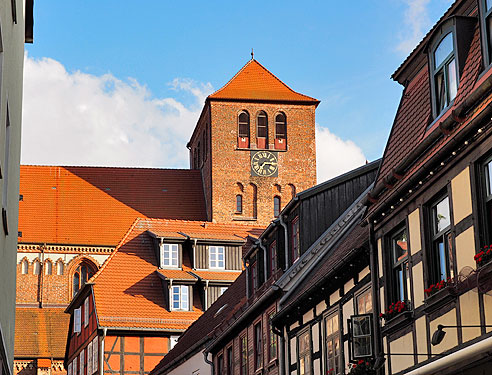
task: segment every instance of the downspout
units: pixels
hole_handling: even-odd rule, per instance
[[[208,354],[210,353],[205,350],[203,353],[204,357],[204,361],[211,366],[211,375],[214,375],[215,371],[214,370],[214,363],[208,359]]]
[[[284,245],[285,253],[284,251],[285,259],[284,270],[285,272],[288,268],[288,253],[289,255],[288,247],[289,249],[288,242],[288,231],[287,224],[283,221],[283,217],[281,214],[279,217],[280,221],[279,221],[281,225],[284,229]]]
[[[104,372],[104,359],[105,339],[107,332],[107,328],[103,328],[103,334],[101,342],[101,347],[99,353],[99,374],[103,374]]]
[[[279,335],[279,352],[280,350],[279,357],[279,374],[281,375],[285,375],[285,353],[284,349],[285,341],[283,334],[283,332],[281,331],[276,327],[272,325],[272,330],[278,337]]]
[[[196,270],[196,247],[197,239],[195,239],[197,238],[193,239],[193,268],[191,269]]]
[[[163,238],[160,238],[159,253],[159,268],[163,269]]]
[[[249,279],[250,279],[249,274],[249,269],[246,265],[246,261],[243,257],[243,265],[246,272],[246,293],[248,300],[250,296]]]
[[[375,349],[375,358],[384,358],[380,322],[379,318],[380,312],[380,307],[379,303],[380,299],[379,292],[378,257],[377,245],[376,244],[373,223],[368,218],[369,230],[370,265],[371,285],[372,303],[374,316],[373,323],[374,340],[373,344]],[[380,374],[384,374],[384,369],[377,370]]]
[[[208,292],[209,280],[205,280],[205,287],[204,296],[205,302],[204,300],[205,310],[209,309],[208,308]]]

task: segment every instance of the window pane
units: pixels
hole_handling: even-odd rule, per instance
[[[486,188],[487,194],[488,196],[492,195],[492,161],[486,164],[486,182],[487,186]]]
[[[445,36],[436,49],[434,53],[434,68],[436,68],[440,66],[444,61],[453,51],[453,34],[450,32]]]
[[[435,206],[434,211],[435,234],[440,232],[450,225],[449,204],[448,197],[445,198]]]
[[[447,270],[446,263],[446,253],[445,244],[443,241],[439,241],[437,245],[438,245],[439,266],[440,270],[440,279],[438,280],[445,280],[447,279],[447,275],[446,268]]]
[[[440,113],[447,105],[447,98],[445,85],[444,80],[444,72],[442,69],[441,71],[437,73],[435,77],[436,85],[436,108],[438,113]]]
[[[491,9],[492,7],[492,0],[486,0],[486,7],[487,11]]]
[[[449,102],[450,102],[456,97],[458,85],[456,69],[456,61],[454,58],[449,62],[448,67],[448,82]]]
[[[393,263],[395,264],[401,261],[407,257],[408,251],[408,247],[406,230],[403,230],[394,236],[392,240],[393,244]]]

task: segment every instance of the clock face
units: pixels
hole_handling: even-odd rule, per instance
[[[251,151],[251,176],[270,177],[274,177],[278,176],[278,162],[277,153],[272,152],[268,151]]]

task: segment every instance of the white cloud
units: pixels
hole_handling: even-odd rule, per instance
[[[154,98],[146,87],[131,79],[123,81],[110,74],[97,76],[80,72],[68,73],[62,64],[52,59],[46,58],[35,60],[26,55],[24,78],[24,104],[22,146],[22,164],[86,165],[125,166],[140,166],[182,168],[188,168],[188,151],[185,146],[197,121],[205,98],[212,90],[211,84],[201,84],[188,80],[176,79],[171,83],[174,89],[192,96],[192,105],[186,105],[173,98]]]
[[[80,165],[123,166],[141,166],[171,168],[188,168],[188,151],[185,146],[190,137],[201,111],[205,98],[212,90],[211,84],[201,84],[188,79],[175,79],[170,85],[178,93],[191,95],[192,105],[186,105],[174,98],[155,98],[147,88],[131,78],[124,82],[110,74],[97,76],[77,71],[70,74],[61,63],[49,58],[35,60],[26,55],[24,79],[24,102],[22,150],[22,164]],[[365,163],[365,158],[360,148],[351,141],[344,141],[330,132],[327,128],[317,127],[317,151],[318,181],[324,181]]]
[[[326,128],[318,126],[316,128],[317,176],[318,182],[322,182],[355,168],[365,164],[366,159],[362,151],[354,142],[349,140],[345,141],[332,133]]]
[[[408,7],[404,14],[404,23],[406,26],[407,31],[400,35],[401,40],[396,49],[406,55],[414,49],[420,41],[430,26],[430,20],[427,6],[431,0],[402,0]]]

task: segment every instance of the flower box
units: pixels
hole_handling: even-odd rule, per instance
[[[348,365],[349,369],[348,375],[376,375],[376,371],[373,367],[373,365],[371,362],[360,359],[357,364],[353,364],[351,363]],[[328,375],[330,375],[330,372],[328,372]]]
[[[478,253],[474,256],[474,260],[475,260],[477,264],[477,268],[479,268],[483,266],[492,261],[492,245],[487,245],[483,247],[482,247]]]
[[[451,301],[456,299],[457,293],[455,286],[451,284],[447,284],[436,292],[429,295],[428,296],[425,301],[425,311],[433,311]]]

